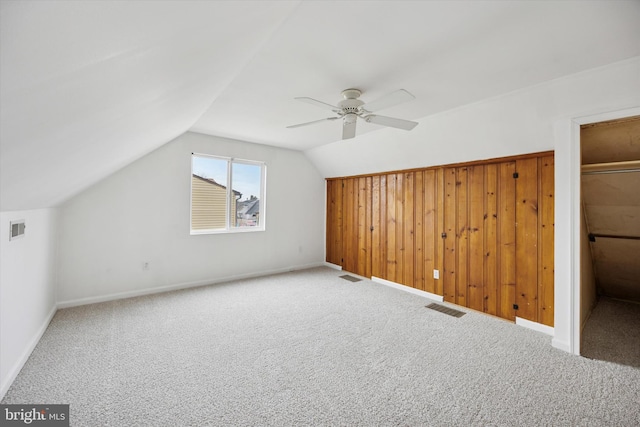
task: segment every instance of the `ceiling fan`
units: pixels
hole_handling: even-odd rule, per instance
[[[366,104],[362,100],[358,99],[362,93],[360,90],[351,88],[342,91],[343,100],[336,106],[311,98],[305,97],[299,97],[294,99],[334,111],[337,116],[289,126],[286,128],[295,128],[314,124],[326,121],[330,121],[342,119],[343,125],[342,139],[355,138],[356,124],[358,118],[370,123],[407,130],[411,130],[419,123],[407,120],[373,114],[376,111],[391,107],[416,98],[413,95],[404,89],[400,89]]]

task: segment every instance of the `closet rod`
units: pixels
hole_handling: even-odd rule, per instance
[[[581,170],[583,175],[593,174],[614,173],[640,172],[640,160],[635,160],[631,161],[612,162],[606,163],[588,164],[582,165]]]

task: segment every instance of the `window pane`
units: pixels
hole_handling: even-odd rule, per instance
[[[232,165],[232,184],[236,206],[235,219],[235,227],[256,227],[260,226],[260,199],[262,196],[262,165],[234,162]]]
[[[202,156],[192,156],[192,196],[191,219],[191,226],[193,230],[219,229],[226,229],[228,207],[227,200],[227,170],[228,160]]]

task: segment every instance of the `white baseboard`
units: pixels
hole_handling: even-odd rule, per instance
[[[573,353],[571,350],[571,344],[567,341],[561,341],[555,338],[551,340],[551,346],[558,349],[559,350],[565,351],[568,353]],[[578,354],[580,353],[575,353]]]
[[[59,309],[123,299],[172,291],[189,288],[198,287],[239,280],[259,277],[318,267],[326,265],[323,262],[315,263],[251,273],[228,276],[220,278],[215,278],[164,286],[143,289],[139,290],[122,292],[99,296],[76,299],[58,302],[57,306]]]
[[[522,318],[516,317],[516,325],[517,325],[543,333],[554,337],[554,328],[552,327],[535,322],[527,320]]]
[[[440,302],[443,302],[443,296],[420,290],[404,285],[374,276],[370,277],[373,282],[378,283],[413,294],[433,300]]]
[[[341,271],[342,270],[342,266],[327,262],[324,262],[324,266],[337,270]]]
[[[3,398],[13,382],[20,372],[43,335],[51,321],[57,310],[57,306],[54,305],[51,309],[44,321],[27,346],[6,377],[0,386],[0,400]]]

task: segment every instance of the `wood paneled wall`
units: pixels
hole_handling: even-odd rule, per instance
[[[443,296],[446,301],[512,320],[518,317],[553,326],[554,165],[552,152],[539,154],[467,164],[327,180],[327,237],[326,260],[356,274],[367,277],[377,277]],[[434,279],[434,270],[439,270],[439,279]]]

